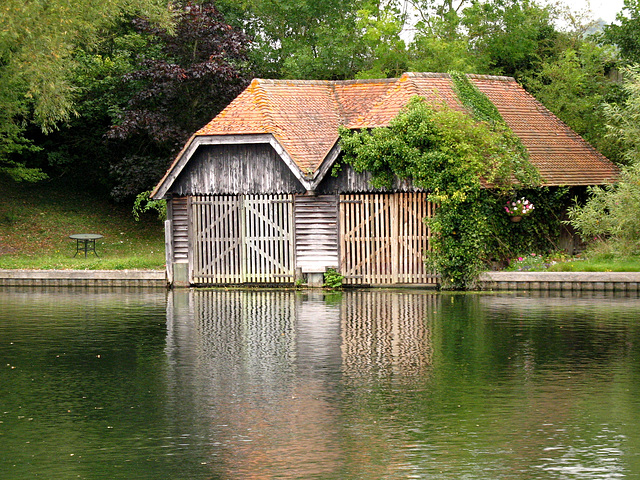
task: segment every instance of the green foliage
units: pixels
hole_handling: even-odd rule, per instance
[[[487,123],[500,139],[498,145],[506,155],[499,155],[499,160],[493,163],[488,173],[483,173],[485,181],[493,186],[500,186],[500,182],[506,183],[509,188],[511,180],[510,175],[514,176],[516,180],[526,184],[539,184],[540,180],[538,173],[529,161],[528,152],[520,140],[508,127],[494,104],[476,87],[470,81],[467,76],[459,72],[450,72],[456,93],[459,99],[470,112],[476,121]]]
[[[531,253],[531,254],[518,257],[513,260],[506,269],[508,271],[536,271],[545,270],[549,264],[546,258],[541,254]]]
[[[618,142],[622,149],[623,156],[628,163],[622,170],[618,183],[613,185],[593,187],[589,189],[590,197],[584,205],[575,204],[569,211],[569,222],[586,241],[590,241],[597,250],[608,248],[620,255],[635,255],[640,253],[640,217],[638,213],[640,204],[640,66],[633,66],[624,70],[625,78],[623,89],[627,97],[622,105],[605,105],[608,123],[607,127],[610,136]]]
[[[324,282],[323,286],[332,289],[337,289],[342,287],[344,276],[343,276],[333,268],[329,268],[324,274]]]
[[[404,41],[400,35],[404,25],[404,18],[398,9],[391,6],[380,8],[369,8],[358,11],[357,28],[364,33],[361,39],[363,50],[369,58],[369,61],[362,65],[363,70],[356,74],[356,78],[377,78],[398,77],[408,69],[408,52]]]
[[[220,0],[217,4],[221,11],[233,21],[236,27],[241,28],[253,39],[251,56],[257,75],[270,78],[333,79],[353,78],[357,71],[369,69],[371,56],[362,40],[364,30],[358,26],[359,12],[365,10],[373,11],[374,2],[367,0],[338,0],[328,1],[306,0],[245,0],[241,2],[234,0]],[[376,7],[376,15],[380,9]]]
[[[140,215],[146,212],[153,211],[157,212],[158,218],[163,222],[167,217],[167,204],[165,199],[155,200],[150,198],[151,191],[145,191],[137,195],[133,207],[133,215],[137,222],[140,220]]]
[[[471,288],[479,274],[494,255],[492,249],[496,245],[494,216],[505,206],[503,194],[513,187],[514,175],[522,185],[534,185],[539,179],[533,167],[515,168],[528,162],[517,145],[507,140],[503,123],[476,122],[471,116],[451,109],[444,105],[435,110],[421,98],[415,97],[387,127],[366,131],[352,132],[344,128],[340,131],[343,160],[360,173],[367,171],[372,174],[372,186],[376,188],[390,188],[395,177],[412,180],[414,185],[429,191],[429,199],[438,205],[435,216],[427,221],[432,232],[431,250],[428,254],[428,263],[440,274],[443,288],[454,289]],[[495,185],[494,189],[482,188],[485,182]]]
[[[0,173],[3,174],[17,182],[36,182],[48,178],[47,174],[38,168],[30,168],[17,161],[10,160],[6,160],[0,164]]]
[[[640,162],[623,168],[618,184],[601,187],[593,187],[589,189],[590,197],[584,205],[575,204],[568,212],[569,222],[580,234],[583,239],[587,241],[594,240],[598,241],[606,240],[610,243],[618,246],[619,254],[640,254],[640,217],[638,213],[640,209]]]
[[[493,103],[472,84],[466,75],[460,72],[453,71],[449,72],[452,79],[455,90],[459,100],[469,109],[474,118],[478,121],[482,121],[487,122],[493,125],[504,122],[499,112]]]
[[[624,9],[616,16],[616,22],[605,26],[601,39],[618,47],[623,58],[630,63],[636,63],[640,62],[640,2],[637,0],[624,0]]]
[[[0,23],[4,27],[0,39],[0,165],[4,172],[16,177],[25,174],[24,180],[33,180],[43,176],[27,167],[19,155],[28,149],[29,142],[25,140],[26,127],[36,127],[46,134],[54,131],[60,123],[71,119],[76,114],[75,87],[70,76],[75,66],[73,51],[80,45],[92,45],[102,30],[128,14],[143,12],[158,18],[169,15],[165,3],[147,0],[109,0],[101,2],[87,2],[83,0],[52,0],[45,2],[26,2],[18,0],[4,0],[0,12]]]
[[[622,88],[625,98],[622,103],[609,103],[604,105],[604,111],[607,122],[607,136],[617,143],[621,151],[621,158],[625,164],[640,163],[640,65],[634,65],[623,69],[624,80]]]
[[[409,68],[411,71],[424,72],[447,72],[452,70],[470,73],[477,73],[485,71],[477,60],[468,49],[469,43],[467,39],[463,38],[457,38],[451,39],[445,38],[441,38],[428,32],[418,32],[410,45],[408,50],[409,60]]]
[[[575,131],[611,159],[620,162],[620,150],[612,139],[606,136],[606,119],[603,106],[604,102],[617,99],[620,88],[607,77],[607,72],[615,63],[616,52],[610,47],[601,47],[586,41],[580,41],[576,49],[569,48],[556,57],[543,61],[540,68],[526,80],[529,90],[548,108]]]
[[[471,6],[465,9],[461,23],[466,29],[473,54],[478,57],[480,65],[486,65],[487,70],[495,74],[504,74],[518,77],[535,68],[537,63],[553,53],[557,32],[553,25],[552,13],[550,7],[542,7],[534,1],[524,0],[491,0],[484,2],[473,2]]]

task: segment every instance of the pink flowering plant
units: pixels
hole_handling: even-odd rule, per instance
[[[523,255],[511,260],[507,269],[509,271],[538,271],[547,269],[550,264],[546,258],[540,254],[532,253]]]
[[[507,202],[505,206],[506,213],[510,216],[525,216],[530,214],[535,208],[533,204],[528,200],[524,197],[519,198],[521,199]]]

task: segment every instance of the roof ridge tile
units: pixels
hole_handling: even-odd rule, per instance
[[[265,126],[267,131],[269,131],[269,127],[273,129],[281,130],[275,121],[273,113],[271,110],[271,104],[267,90],[262,87],[260,79],[257,81],[253,81],[250,87],[252,95],[254,99],[254,104],[258,109],[264,118],[266,124]]]

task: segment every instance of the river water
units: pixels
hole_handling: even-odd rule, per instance
[[[277,291],[189,291],[7,288],[0,290],[0,478],[4,480],[33,479],[222,479],[593,479],[640,478],[640,298],[613,295],[451,294],[422,291],[348,291],[341,293]]]

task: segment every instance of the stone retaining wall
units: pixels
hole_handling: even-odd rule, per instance
[[[633,292],[640,293],[640,272],[486,272],[479,278],[479,289],[493,291],[610,291]],[[168,283],[164,271],[132,270],[10,270],[0,270],[0,287],[7,286],[114,287],[147,287],[168,288]]]
[[[145,270],[10,270],[0,270],[0,287],[7,286],[47,286],[100,287],[148,287],[167,288],[167,283],[165,271]]]
[[[640,292],[640,272],[486,272],[479,277],[479,289],[484,290],[534,290],[547,291],[551,290],[568,291],[617,291]]]

